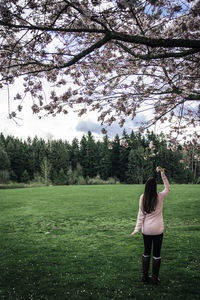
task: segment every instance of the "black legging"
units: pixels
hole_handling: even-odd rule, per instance
[[[160,257],[162,243],[163,237],[163,232],[162,234],[156,235],[147,235],[143,234],[144,246],[144,255],[148,256],[151,255],[152,241],[153,243],[153,256],[158,258],[159,257]]]

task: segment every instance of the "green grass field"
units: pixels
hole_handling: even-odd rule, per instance
[[[129,234],[133,231],[137,216],[139,195],[143,192],[144,186],[140,185],[107,185],[103,186],[66,186],[5,190],[0,190],[0,232],[1,236],[0,251],[0,299],[12,300],[45,299],[65,300],[84,299],[104,300],[119,299],[125,300],[130,299],[199,299],[200,295],[200,226],[200,185],[171,185],[171,192],[165,200],[164,207],[164,214],[165,230],[162,251],[162,262],[160,271],[161,285],[155,286],[141,283],[141,258],[143,251],[143,244],[141,232],[133,237]],[[159,186],[160,191],[163,186]]]

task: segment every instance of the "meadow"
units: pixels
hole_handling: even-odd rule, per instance
[[[200,185],[171,185],[171,192],[164,201],[164,217],[165,227],[160,274],[161,285],[157,286],[141,283],[141,258],[143,251],[142,235],[139,233],[133,237],[130,235],[134,228],[137,216],[139,195],[143,192],[144,185],[98,185],[94,186],[64,186],[0,190],[0,233],[1,237],[0,248],[0,299],[11,300],[37,300],[41,299],[52,300],[89,300],[120,299],[124,300],[133,299],[199,299],[200,293]],[[160,185],[158,189],[160,190],[164,187]]]

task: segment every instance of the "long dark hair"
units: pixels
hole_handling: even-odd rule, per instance
[[[155,178],[149,178],[146,183],[144,192],[143,201],[143,208],[144,212],[149,213],[155,211],[157,203],[157,184]]]

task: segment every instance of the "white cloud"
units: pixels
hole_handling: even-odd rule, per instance
[[[137,123],[141,121],[145,121],[146,119],[144,115],[139,115],[141,116],[137,116],[134,121],[129,118],[128,117],[123,127],[121,128],[117,122],[115,122],[111,125],[106,127],[105,125],[101,126],[100,124],[95,121],[93,121],[89,118],[88,118],[84,120],[81,119],[77,124],[76,129],[79,132],[88,133],[86,132],[90,131],[94,134],[99,135],[101,135],[101,130],[102,128],[106,128],[108,136],[112,138],[118,134],[120,136],[121,136],[124,130],[124,129],[129,135],[133,129],[133,131],[138,130],[138,125]]]

